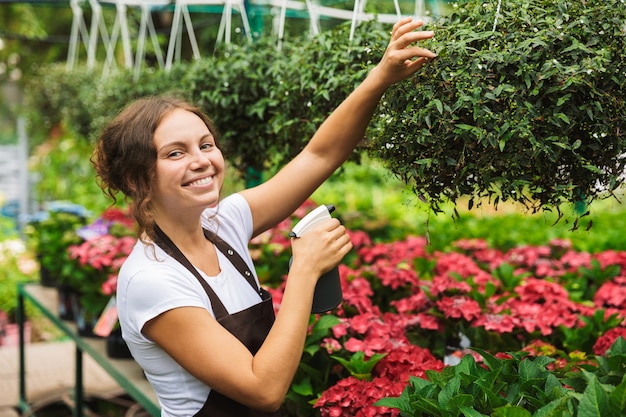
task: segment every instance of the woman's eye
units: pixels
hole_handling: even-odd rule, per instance
[[[168,158],[174,158],[178,157],[182,155],[182,152],[180,151],[173,151],[168,154]]]
[[[210,149],[214,146],[212,143],[205,143],[201,145],[201,149],[203,150]]]

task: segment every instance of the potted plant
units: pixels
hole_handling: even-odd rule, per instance
[[[66,280],[71,271],[68,267],[69,260],[67,250],[69,246],[80,242],[80,237],[76,235],[76,230],[85,225],[90,214],[83,206],[63,201],[56,201],[48,204],[46,209],[37,213],[30,218],[25,228],[25,234],[40,264],[40,281],[43,286],[54,287]]]
[[[76,235],[80,238],[80,242],[72,245],[68,249],[68,258],[74,272],[68,278],[68,284],[78,295],[78,302],[80,314],[77,320],[79,334],[86,336],[92,336],[93,328],[109,299],[114,295],[118,270],[134,246],[136,239],[133,232],[133,221],[127,211],[117,208],[109,208],[94,222],[77,230]]]

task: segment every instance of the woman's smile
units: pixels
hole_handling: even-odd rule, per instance
[[[185,187],[201,187],[205,186],[210,185],[213,183],[213,178],[212,176],[208,176],[198,179],[192,181],[192,182],[182,185]]]

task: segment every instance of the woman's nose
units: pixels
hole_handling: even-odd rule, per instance
[[[191,164],[191,169],[195,170],[202,169],[203,169],[211,165],[210,157],[200,150],[195,151],[191,156],[193,158]]]

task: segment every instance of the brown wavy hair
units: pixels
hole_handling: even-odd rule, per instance
[[[97,141],[91,160],[96,172],[96,181],[105,194],[113,200],[112,206],[118,202],[118,193],[122,193],[136,222],[138,237],[143,240],[145,236],[154,241],[154,218],[151,210],[152,182],[155,174],[156,158],[157,154],[153,139],[154,133],[164,117],[176,109],[188,110],[201,118],[217,142],[218,134],[211,119],[197,107],[179,98],[163,96],[151,96],[134,101],[123,110],[104,128]]]

